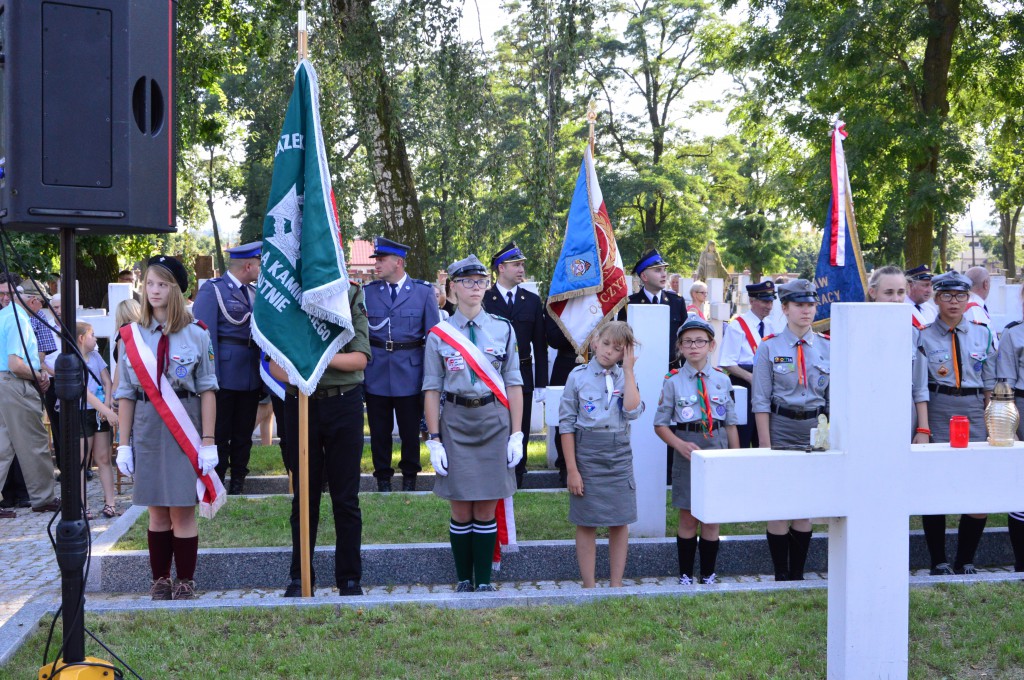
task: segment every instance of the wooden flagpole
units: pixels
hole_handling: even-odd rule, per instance
[[[299,428],[298,439],[299,491],[301,587],[302,597],[312,597],[312,588],[310,530],[309,501],[309,443],[308,438],[309,416],[308,396],[300,390],[298,396],[298,416]],[[303,0],[298,18],[298,57],[300,62],[308,57],[307,30],[307,18],[304,0]]]

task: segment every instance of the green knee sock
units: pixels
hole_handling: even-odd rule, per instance
[[[450,523],[450,539],[458,582],[472,580],[473,564],[473,535],[471,522],[460,523],[452,519]]]
[[[473,524],[473,561],[474,581],[476,586],[490,583],[495,545],[497,538],[497,524],[495,519],[481,521],[476,519]]]

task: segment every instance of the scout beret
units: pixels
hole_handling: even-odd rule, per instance
[[[183,264],[175,258],[165,255],[157,255],[150,258],[147,262],[147,267],[158,266],[165,268],[170,272],[178,284],[183,295],[188,290],[189,280],[187,272]]]

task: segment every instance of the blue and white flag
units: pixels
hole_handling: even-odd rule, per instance
[[[272,394],[283,401],[285,398],[285,383],[280,382],[270,373],[269,362],[266,352],[261,352],[260,363],[260,376],[264,383]]]
[[[848,136],[842,121],[837,120],[832,131],[831,174],[832,192],[815,274],[818,302],[814,324],[816,330],[827,329],[831,313],[831,304],[837,302],[861,302],[865,301],[866,280],[857,231],[851,190],[842,141]]]

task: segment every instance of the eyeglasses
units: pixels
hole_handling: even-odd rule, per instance
[[[470,279],[464,278],[457,281],[457,282],[466,288],[471,289],[481,289],[486,288],[489,282],[485,279]]]
[[[682,346],[687,347],[691,347],[702,348],[709,344],[709,339],[685,339],[681,341]]]
[[[941,292],[936,295],[937,299],[944,302],[950,302],[954,300],[958,302],[966,302],[969,298],[969,293],[965,292],[952,293],[948,292]]]

